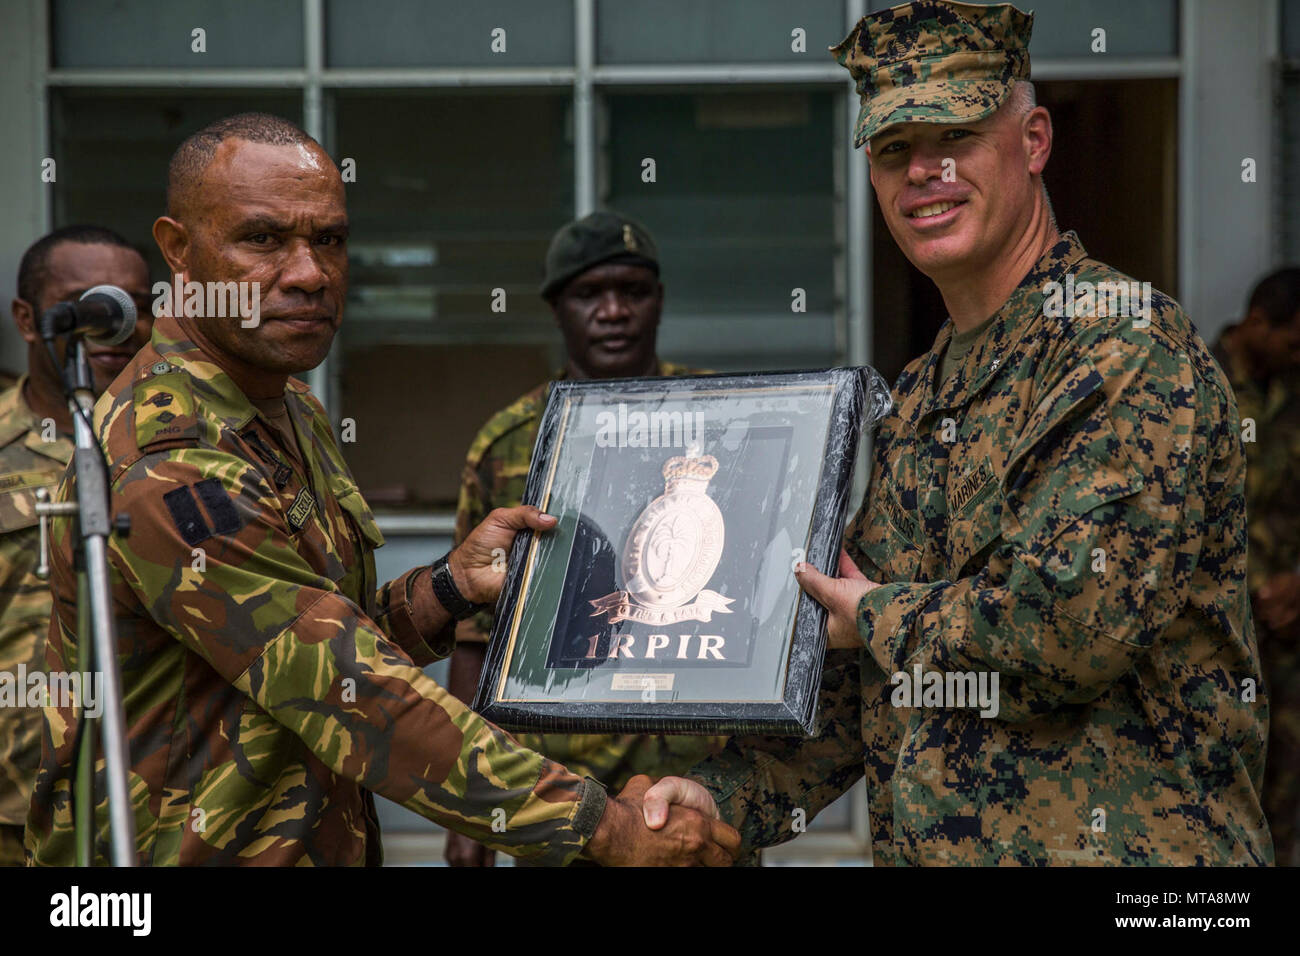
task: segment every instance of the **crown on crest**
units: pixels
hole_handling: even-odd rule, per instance
[[[717,471],[719,466],[717,459],[711,455],[695,457],[688,457],[680,456],[669,459],[663,468],[663,475],[666,480],[673,480],[683,478],[688,478],[707,481],[712,478]]]
[[[692,454],[670,458],[664,465],[662,472],[669,489],[673,488],[679,482],[706,484],[717,472],[719,464],[715,456]]]

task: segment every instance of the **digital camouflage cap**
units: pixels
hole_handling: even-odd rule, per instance
[[[957,123],[977,121],[993,113],[1005,99],[1016,80],[1028,80],[1030,73],[1029,43],[1034,17],[1010,4],[989,5],[921,0],[864,16],[840,44],[830,49],[836,61],[851,72],[862,102],[855,130],[854,145],[859,147],[888,126],[909,122]]]
[[[645,266],[659,274],[657,247],[651,235],[640,223],[612,211],[597,211],[564,226],[554,236],[547,253],[545,276],[540,290],[543,297],[549,300],[554,298],[568,282],[584,271],[602,263],[616,261]]]

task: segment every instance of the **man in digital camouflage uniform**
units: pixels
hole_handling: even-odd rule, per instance
[[[597,211],[562,227],[551,240],[541,293],[553,311],[566,345],[567,363],[557,378],[595,379],[693,374],[696,370],[657,359],[656,340],[663,302],[657,246],[642,224],[610,211]],[[468,452],[458,504],[455,539],[458,544],[494,508],[516,506],[522,501],[531,455],[551,383],[542,383],[492,417],[477,435]],[[675,735],[518,735],[522,742],[574,770],[619,790],[636,774],[659,776],[681,772],[722,745],[725,738]],[[468,704],[476,691],[494,618],[489,610],[457,626],[457,648],[452,655],[449,689]],[[448,835],[446,859],[454,865],[492,865],[492,850],[453,833]]]
[[[820,710],[824,731],[814,740],[745,738],[695,769],[748,847],[789,840],[793,822],[813,815],[866,773],[877,864],[1267,864],[1274,858],[1260,799],[1268,718],[1246,584],[1245,463],[1232,391],[1187,317],[1170,298],[1152,291],[1145,321],[1117,314],[1096,296],[1065,297],[1051,285],[1128,279],[1088,256],[1075,233],[1058,233],[1041,180],[1052,142],[1050,119],[1028,86],[1031,18],[1011,6],[918,2],[868,15],[832,53],[856,78],[863,103],[854,144],[868,143],[872,183],[890,231],[909,259],[938,284],[950,316],[929,352],[909,364],[893,387],[895,409],[878,428],[868,498],[848,529],[838,579],[801,565],[796,573],[804,589],[829,608],[830,645]],[[979,676],[999,676],[996,715],[984,716],[961,697]],[[933,694],[915,704],[903,681],[918,674]],[[667,779],[646,796],[673,798],[679,781]]]
[[[214,123],[182,143],[169,167],[168,214],[155,221],[154,236],[172,273],[186,283],[256,283],[261,315],[173,299],[146,346],[95,406],[95,427],[109,467],[112,512],[131,516],[131,534],[110,539],[111,578],[125,705],[138,862],[145,864],[374,864],[382,855],[373,793],[509,853],[561,864],[583,852],[599,862],[729,863],[738,839],[730,828],[686,807],[676,807],[675,835],[667,839],[645,827],[639,803],[649,778],[633,781],[619,797],[523,746],[460,703],[419,669],[452,648],[453,618],[497,597],[502,577],[490,567],[493,548],[508,547],[520,527],[546,530],[555,520],[527,508],[494,511],[445,559],[378,585],[372,552],[383,540],[337,446],[325,411],[295,374],[322,362],[341,321],[347,286],[347,211],[340,172],[316,142],[287,121],[264,114],[243,114]],[[78,711],[57,701],[46,707],[42,761],[28,819],[27,846],[37,864],[69,864],[74,858],[72,791]],[[76,615],[69,521],[56,521],[52,582],[56,609],[46,654],[51,669],[70,669],[76,655]],[[95,806],[94,858],[107,856],[107,803]]]
[[[1300,268],[1281,269],[1262,279],[1251,293],[1244,320],[1224,330],[1213,351],[1236,393],[1247,460],[1246,489],[1249,540],[1247,578],[1257,617],[1257,631],[1270,709],[1269,744],[1264,779],[1263,802],[1273,838],[1277,864],[1300,867],[1300,484],[1295,477],[1300,464]]]
[[[17,294],[11,305],[14,322],[27,345],[27,373],[0,396],[0,673],[15,684],[16,698],[0,705],[0,865],[24,865],[23,830],[40,756],[41,707],[31,705],[19,675],[45,672],[44,649],[51,611],[50,586],[35,576],[40,546],[34,497],[39,488],[53,493],[73,453],[72,424],[59,373],[36,330],[39,315],[60,302],[74,301],[91,287],[111,283],[134,297],[139,315],[132,337],[117,346],[88,345],[87,351],[97,394],[102,392],[148,338],[152,324],[147,266],[141,254],[117,233],[101,227],[80,225],[61,228],[39,239],[23,254],[18,271]]]

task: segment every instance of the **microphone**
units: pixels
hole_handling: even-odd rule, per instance
[[[136,324],[137,312],[134,302],[124,290],[116,286],[105,284],[88,289],[78,301],[61,303],[46,311],[39,319],[39,330],[43,339],[50,340],[59,335],[81,334],[91,341],[108,346],[120,344],[130,337]]]

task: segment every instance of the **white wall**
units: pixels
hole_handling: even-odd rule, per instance
[[[1180,225],[1180,301],[1207,341],[1213,342],[1222,327],[1240,318],[1252,284],[1278,263],[1272,204],[1279,199],[1274,158],[1274,127],[1280,116],[1273,103],[1273,80],[1277,45],[1278,9],[1275,0],[1186,0],[1182,3],[1185,68],[1183,95],[1190,98],[1183,112],[1180,199],[1180,217],[1191,217]],[[1247,156],[1256,160],[1256,183],[1242,183],[1242,162]]]

